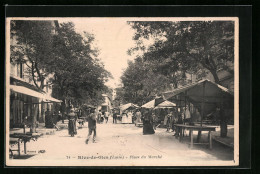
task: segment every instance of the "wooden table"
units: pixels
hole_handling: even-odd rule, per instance
[[[210,149],[212,149],[212,138],[211,131],[215,131],[216,128],[211,126],[212,127],[206,126],[196,126],[180,124],[174,124],[175,127],[180,129],[180,133],[179,140],[181,142],[183,138],[183,134],[185,129],[189,130],[190,132],[190,148],[193,148],[193,144],[208,144]],[[193,131],[197,131],[199,132],[204,131],[208,131],[208,143],[202,143],[198,142],[194,143],[193,140]],[[199,134],[198,136],[200,136]]]
[[[10,137],[13,138],[18,138],[18,155],[20,156],[21,153],[20,148],[20,142],[21,140],[24,144],[24,151],[25,155],[27,153],[26,150],[26,143],[35,138],[36,139],[41,135],[37,133],[25,133],[27,134],[21,133],[13,133],[15,134],[10,134]]]

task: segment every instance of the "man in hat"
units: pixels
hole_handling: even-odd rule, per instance
[[[91,113],[88,118],[88,127],[89,131],[88,136],[86,142],[87,145],[88,143],[88,142],[92,134],[92,132],[94,132],[93,139],[93,143],[95,143],[96,133],[96,127],[97,113],[96,115],[95,110],[97,109],[93,108],[91,109]]]

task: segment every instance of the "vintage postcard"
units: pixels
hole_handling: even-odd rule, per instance
[[[239,160],[239,42],[239,18],[233,17],[187,17],[183,18],[167,17],[104,17],[38,18],[6,17],[6,24],[6,129],[5,150],[6,166],[164,166],[239,166]]]

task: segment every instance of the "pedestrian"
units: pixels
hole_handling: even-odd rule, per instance
[[[107,111],[104,113],[104,116],[107,124],[108,121],[109,115],[109,113]]]
[[[172,126],[172,111],[170,111],[167,115],[167,124],[166,122],[167,130],[165,131],[169,132]]]
[[[152,119],[151,114],[147,109],[144,113],[142,118],[143,122],[143,135],[152,134],[156,133],[155,132],[152,125]]]
[[[76,126],[76,118],[77,120],[76,114],[75,114],[73,109],[71,109],[69,115],[68,113],[69,121],[68,126],[69,136],[70,134],[73,138],[77,133]]]
[[[175,124],[177,124],[178,120],[178,116],[176,110],[174,109],[172,113],[172,131],[175,132],[174,137],[176,134],[176,129]]]
[[[125,112],[123,112],[122,117],[122,124],[128,123],[127,113]]]
[[[97,142],[96,141],[95,138],[96,140],[96,127],[97,113],[96,115],[95,110],[94,107],[91,111],[91,113],[88,118],[88,130],[89,128],[88,136],[86,142],[87,145],[92,134],[92,132],[94,132],[93,137],[93,143]]]
[[[50,110],[49,109],[48,107],[47,110],[45,113],[45,127],[48,128],[53,128],[53,124],[54,124],[53,120],[53,116]]]
[[[158,120],[156,115],[154,111],[152,113],[152,119],[153,129],[156,130],[156,128]]]
[[[188,106],[186,106],[186,109],[184,115],[185,113],[185,122],[189,124],[190,126],[191,122],[191,116],[190,111]]]
[[[141,113],[138,109],[135,115],[136,115],[136,124],[143,122],[141,120]]]
[[[132,124],[132,118],[133,116],[132,111],[129,111],[127,114],[128,123]]]
[[[177,115],[178,119],[177,120],[177,124],[183,124],[182,115],[182,114],[178,112]],[[176,137],[180,136],[181,130],[181,129],[179,126],[177,129],[176,127],[176,131],[175,135]]]
[[[99,110],[98,115],[97,122],[100,123],[101,123],[102,119],[102,115],[101,110]]]
[[[117,111],[115,109],[113,112],[113,124],[117,124]]]

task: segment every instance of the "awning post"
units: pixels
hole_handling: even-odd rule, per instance
[[[187,96],[186,98],[187,95],[187,91],[185,91],[185,96],[184,94],[185,99],[184,97],[185,102],[185,106],[184,115],[184,121],[183,122],[185,126],[186,115],[186,111],[187,107],[186,109],[186,104]]]
[[[202,105],[201,118],[201,124],[200,124],[202,127],[202,120],[204,116],[204,107],[205,93],[205,80],[203,83],[203,92],[202,101]]]

